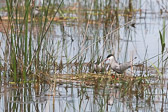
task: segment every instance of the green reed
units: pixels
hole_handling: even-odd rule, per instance
[[[162,74],[163,72],[163,58],[165,47],[165,31],[166,33],[165,28],[165,18],[163,21],[163,25],[162,34],[161,31],[159,31],[161,44],[162,52],[161,50],[162,54],[161,60],[162,66]]]
[[[162,54],[164,52],[165,46],[165,19],[163,22],[163,28],[162,32],[163,30],[162,34],[161,31],[159,31],[161,44],[162,50]]]
[[[50,1],[46,2],[44,1],[42,5],[39,9],[39,13],[42,13],[37,17],[35,17],[33,13],[36,7],[32,0],[27,0],[24,2],[20,0],[14,2],[14,1],[10,0],[6,0],[6,4],[8,15],[8,23],[9,27],[8,28],[7,27],[5,32],[7,44],[6,46],[9,46],[10,69],[11,70],[10,75],[14,82],[21,81],[25,81],[28,79],[30,71],[34,71],[37,72],[46,67],[45,65],[47,65],[43,60],[44,56],[46,59],[46,55],[45,55],[47,51],[46,47],[47,42],[45,42],[46,40],[46,35],[50,28],[52,22],[53,22],[54,18],[58,11],[62,3],[61,1],[60,5],[55,7],[55,1]],[[38,30],[36,31],[37,37],[33,34],[33,30],[36,28]],[[49,13],[51,9],[55,10],[53,12],[49,14]],[[43,65],[42,67],[39,65]]]

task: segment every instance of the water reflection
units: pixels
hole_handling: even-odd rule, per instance
[[[34,82],[26,83],[25,85],[21,83],[17,84],[13,83],[10,77],[10,73],[4,73],[4,71],[10,72],[9,67],[11,62],[7,61],[10,57],[8,42],[2,29],[0,35],[0,50],[1,64],[5,66],[3,70],[0,75],[8,78],[1,82],[0,107],[1,111],[29,111],[27,112],[38,111],[42,112],[45,111],[61,112],[65,111],[69,112],[74,111],[78,112],[89,111],[95,112],[100,111],[119,111],[127,112],[132,111],[168,111],[167,104],[168,104],[167,95],[167,77],[159,76],[158,70],[162,69],[161,65],[160,56],[157,55],[161,52],[159,36],[159,32],[163,27],[163,18],[164,16],[157,13],[149,13],[155,11],[151,9],[160,10],[158,4],[151,1],[150,8],[147,1],[142,0],[142,4],[138,4],[137,1],[130,2],[131,0],[126,1],[111,1],[107,2],[103,1],[98,1],[99,5],[92,5],[95,3],[91,1],[83,2],[65,1],[64,6],[61,10],[68,9],[75,12],[71,14],[65,12],[62,18],[68,16],[69,18],[62,21],[55,21],[51,26],[43,43],[42,51],[40,51],[39,56],[32,67],[33,76],[31,73],[27,78],[36,80]],[[139,69],[135,68],[133,75],[131,76],[111,76],[111,74],[92,74],[89,66],[104,59],[109,53],[114,53],[119,62],[125,62],[132,57],[138,57],[136,63],[140,62],[143,66]],[[37,49],[40,36],[40,20],[38,17],[34,19],[33,24],[29,24],[30,36],[32,36],[32,51]],[[153,58],[147,64],[146,60],[154,56],[157,57]],[[151,67],[151,63],[157,66],[159,68]],[[22,63],[17,65],[18,67],[23,68]],[[41,59],[40,65],[35,63]],[[19,34],[24,37],[24,31]],[[94,11],[90,11],[90,7],[96,10]],[[21,53],[17,56],[20,58],[23,54]],[[165,67],[167,66],[166,61],[164,61]],[[55,16],[62,16],[61,13]],[[168,56],[165,53],[164,58]],[[165,6],[164,2],[161,6]],[[86,73],[90,73],[88,77]],[[0,27],[3,25],[0,22]],[[73,76],[68,76],[69,73]],[[141,62],[146,62],[145,64]]]
[[[101,79],[103,78],[95,78],[91,81],[87,81],[73,82],[73,81],[66,84],[61,82],[57,82],[56,84],[39,84],[26,86],[16,85],[7,84],[9,85],[3,84],[1,87],[1,102],[1,111],[26,111],[28,112],[33,111],[37,111],[41,112],[45,110],[46,111],[55,111],[53,112],[62,111],[103,111],[109,111],[107,112],[116,111],[159,111],[164,110],[162,111],[167,111],[167,93],[166,88],[168,83],[167,80],[163,80],[160,81],[159,77],[154,77],[149,79],[145,78],[131,78],[127,79],[120,77],[116,83],[116,79],[112,81],[107,78]],[[162,81],[164,81],[164,85],[162,85]],[[94,85],[90,83],[94,83]]]

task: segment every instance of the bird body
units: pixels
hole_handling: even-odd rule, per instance
[[[100,64],[96,65],[98,64],[94,64],[94,71],[99,72],[101,72],[103,69],[104,67],[101,62]]]
[[[132,61],[120,64],[117,62],[113,54],[109,54],[111,55],[108,55],[106,60],[109,60],[109,63],[111,67],[111,69],[117,73],[121,74],[125,72],[124,71],[132,66]]]
[[[105,61],[104,59],[102,62],[98,64],[94,64],[94,71],[97,72],[103,72],[105,69],[104,63]]]
[[[33,17],[38,17],[42,16],[42,12],[40,10],[38,6],[34,8],[32,13],[33,15]]]

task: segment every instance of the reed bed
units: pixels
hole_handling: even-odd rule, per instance
[[[0,17],[0,31],[2,34],[3,41],[0,46],[3,52],[3,56],[0,57],[0,78],[2,86],[4,90],[4,110],[14,111],[33,111],[31,110],[40,111],[47,106],[47,99],[52,99],[52,106],[53,111],[56,110],[57,102],[59,102],[59,109],[65,111],[70,109],[73,111],[88,111],[87,107],[90,102],[92,108],[91,111],[108,111],[112,108],[118,111],[122,111],[125,104],[129,104],[128,108],[132,111],[136,111],[141,108],[138,104],[141,101],[148,106],[155,105],[156,97],[155,93],[160,92],[162,99],[162,111],[164,106],[163,104],[167,104],[166,99],[167,88],[163,86],[167,80],[164,76],[166,69],[167,61],[166,40],[166,20],[163,21],[163,29],[157,32],[160,36],[161,50],[154,56],[148,58],[148,47],[145,43],[145,38],[142,46],[145,47],[144,55],[138,55],[138,58],[142,61],[135,63],[136,65],[131,72],[131,74],[126,73],[121,75],[109,70],[101,72],[94,71],[93,65],[99,63],[106,58],[107,54],[114,53],[119,61],[127,62],[132,55],[137,54],[136,47],[136,28],[139,24],[136,20],[145,17],[150,13],[141,9],[142,5],[141,0],[137,2],[134,0],[118,1],[114,0],[110,1],[97,0],[89,1],[73,1],[53,0],[43,1],[41,5],[37,5],[34,0],[28,0],[24,1],[18,0],[6,0],[6,7],[1,9],[2,10],[7,12],[7,17]],[[79,99],[78,107],[75,104],[74,96]],[[10,89],[13,96],[8,99],[7,95]],[[134,51],[129,50],[130,45],[134,44]],[[163,9],[159,10],[163,13]],[[119,100],[120,104],[116,104]],[[125,37],[122,37],[122,32]],[[156,59],[155,62],[151,60]],[[34,108],[32,110],[32,104]],[[65,97],[67,101],[65,102]]]
[[[72,7],[67,7],[67,2],[61,1],[55,1],[43,2],[41,6],[35,6],[34,1],[30,1],[22,2],[19,1],[15,2],[8,0],[6,0],[6,9],[8,13],[8,17],[2,17],[1,22],[6,39],[6,49],[3,53],[8,55],[4,57],[4,64],[0,64],[6,69],[3,73],[5,77],[9,77],[15,82],[25,82],[30,79],[34,81],[40,77],[36,74],[44,73],[42,74],[59,73],[75,74],[88,73],[93,72],[93,65],[95,62],[99,63],[105,58],[107,53],[116,53],[118,58],[121,51],[119,44],[121,40],[119,32],[120,28],[125,28],[127,37],[126,40],[130,40],[134,39],[129,35],[130,27],[135,27],[135,18],[135,14],[142,11],[133,7],[133,0],[126,1],[126,5],[124,9],[118,5],[111,6],[112,2],[100,2],[100,4],[97,2],[87,2],[90,4],[83,4],[79,2]],[[78,46],[80,50],[71,58],[69,58],[67,50],[69,46],[67,44],[64,36],[67,34],[63,25],[59,28],[63,35],[62,39],[55,42],[51,39],[47,37],[51,36],[49,32],[53,32],[52,29],[53,22],[59,22],[63,21],[67,22],[78,21],[80,25],[83,21],[80,20],[86,20],[84,30],[80,32],[80,36],[82,37],[79,41],[80,45]],[[91,39],[87,33],[91,33],[88,28],[93,24],[101,24],[103,23],[107,29],[103,31],[102,37],[96,37],[100,33],[98,32],[92,35],[96,38]],[[162,47],[162,53],[164,53],[165,39],[165,24],[164,22],[163,35],[160,31],[160,36]],[[127,41],[124,52],[125,52],[123,57],[124,61],[127,61],[128,55],[128,51],[129,41]],[[76,12],[78,8],[82,13],[85,12],[85,16],[81,16],[80,12]],[[124,24],[120,25],[120,21],[124,16]],[[99,47],[99,43],[103,38],[102,48]],[[75,40],[70,35],[72,43]],[[86,6],[86,8],[82,7],[80,9],[79,5]],[[91,58],[86,57],[89,53]],[[91,9],[88,9],[88,6],[91,6]],[[65,58],[63,60],[63,53]],[[143,61],[147,64],[149,62]],[[147,72],[148,68],[145,68]],[[101,19],[103,16],[103,20]],[[88,53],[88,49],[90,50]]]
[[[5,77],[10,76],[14,82],[21,81],[25,82],[30,79],[35,81],[39,77],[31,74],[37,74],[44,73],[48,74],[52,73],[73,73],[71,74],[89,73],[93,71],[93,65],[95,62],[99,63],[105,58],[107,53],[114,53],[119,57],[121,50],[123,46],[119,46],[122,39],[120,36],[120,29],[124,28],[126,30],[126,34],[128,38],[124,39],[127,41],[124,50],[124,54],[122,57],[124,61],[127,61],[128,57],[131,57],[128,54],[129,41],[127,40],[132,40],[133,38],[129,32],[131,27],[135,28],[135,13],[141,13],[140,9],[133,7],[133,1],[129,0],[125,2],[125,9],[118,5],[111,5],[115,1],[107,2],[89,2],[85,4],[79,2],[72,7],[71,6],[67,7],[67,2],[61,1],[53,1],[43,2],[40,7],[35,5],[35,1],[27,1],[23,2],[19,1],[14,2],[9,0],[6,0],[6,9],[9,17],[2,17],[1,22],[6,39],[6,49],[3,54],[7,54],[3,60],[4,61],[1,65],[6,69],[3,73]],[[78,52],[71,58],[69,58],[67,41],[64,36],[67,35],[64,25],[59,28],[63,35],[62,39],[54,42],[52,39],[48,38],[52,32],[53,22],[62,22],[60,21],[67,22],[77,21],[80,23],[85,23],[84,30],[78,33],[83,38],[79,39],[79,48]],[[103,36],[98,38],[99,32],[94,33],[93,36],[95,38],[91,38],[87,35],[94,32],[89,31],[89,27],[95,24],[104,24],[105,30],[103,30]],[[165,44],[165,22],[163,28],[163,34],[160,30],[160,37],[162,48],[162,54],[164,54]],[[101,48],[99,42],[103,39],[102,47]],[[121,25],[120,20],[124,19],[124,24]],[[73,37],[69,36],[72,42],[74,41]],[[79,13],[83,13],[86,15],[83,16]],[[90,54],[89,59],[88,59],[87,55]],[[78,6],[86,6],[86,8]],[[87,8],[91,5],[91,9]],[[76,12],[78,8],[80,12]],[[150,62],[144,61],[146,64]],[[62,55],[64,55],[64,60]],[[155,66],[156,70],[158,68]],[[162,67],[163,69],[163,62]]]
[[[62,4],[62,0],[58,6],[54,7],[55,2],[44,2],[37,13],[39,14],[37,18],[36,15],[36,7],[34,1],[28,0],[24,2],[19,0],[15,2],[10,0],[6,0],[6,3],[8,15],[8,18],[5,22],[5,20],[1,18],[0,20],[2,25],[5,32],[4,33],[6,37],[6,45],[7,49],[5,50],[9,49],[8,51],[4,51],[5,54],[8,54],[7,58],[5,61],[6,65],[7,63],[7,68],[4,72],[4,76],[6,77],[10,76],[11,80],[12,78],[14,82],[22,81],[25,82],[30,79],[31,73],[38,73],[42,70],[47,68],[46,65],[45,61],[46,57],[45,52],[47,55],[47,45],[48,45],[46,36],[54,19],[55,16],[58,12],[59,11]],[[35,80],[36,76],[32,76],[34,77],[34,78],[30,80]],[[53,12],[51,14],[51,10],[52,8]],[[7,26],[6,28],[5,24],[6,22]]]

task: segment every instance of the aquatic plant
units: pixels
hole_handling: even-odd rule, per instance
[[[160,36],[160,40],[162,49],[162,54],[164,52],[165,46],[165,20],[164,18],[163,24],[163,28],[162,32],[163,30],[162,34],[160,30],[159,32]]]
[[[58,6],[57,6],[55,1],[49,1],[43,2],[42,6],[39,7],[35,6],[35,5],[34,1],[30,0],[23,1],[17,0],[19,1],[6,0],[7,11],[8,13],[8,17],[7,24],[8,22],[8,27],[4,27],[5,31],[6,39],[8,48],[9,46],[9,65],[10,65],[9,69],[9,73],[12,78],[14,82],[21,81],[25,81],[30,77],[29,73],[35,72],[37,73],[46,67],[43,59],[48,58],[46,57],[48,56],[43,54],[47,52],[47,41],[46,37],[51,25],[63,2],[63,0],[62,0]],[[39,15],[35,16],[35,12],[36,8],[39,8]],[[4,22],[1,18],[1,22],[3,23]],[[50,14],[52,8],[53,12],[51,13]]]

